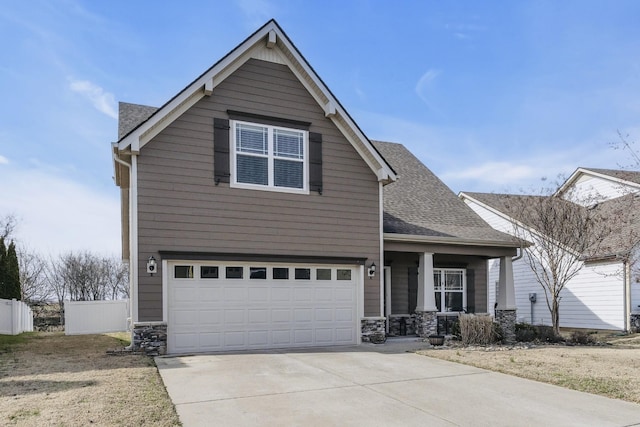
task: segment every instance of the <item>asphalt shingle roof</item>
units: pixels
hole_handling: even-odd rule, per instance
[[[148,119],[152,114],[158,110],[158,108],[144,105],[119,102],[119,109],[118,132],[118,140],[120,140],[139,125]]]
[[[519,246],[513,237],[495,230],[483,220],[402,144],[376,141],[371,141],[398,174],[397,181],[384,186],[384,232],[422,236],[446,237],[460,239],[462,243],[469,240],[486,240],[501,244]]]
[[[632,193],[624,196],[602,202],[590,209],[597,209],[600,216],[606,221],[607,233],[603,239],[585,251],[582,255],[586,258],[600,259],[617,255],[625,255],[640,241],[640,196]],[[528,220],[530,213],[521,207],[527,204],[528,199],[532,202],[540,196],[486,193],[464,192],[468,196],[497,210],[527,225],[531,225]]]

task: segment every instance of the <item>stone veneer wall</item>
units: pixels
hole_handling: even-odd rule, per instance
[[[421,312],[416,311],[416,317],[415,321],[416,329],[416,334],[421,337],[424,338],[437,334],[437,312],[433,311],[434,312],[429,311]]]
[[[635,333],[640,333],[640,313],[632,313],[630,316],[630,332]]]
[[[134,324],[133,329],[133,338],[132,349],[135,351],[139,351],[150,356],[165,355],[167,350],[167,325],[163,322],[142,322]]]
[[[503,340],[508,343],[515,342],[515,327],[517,320],[516,314],[516,310],[496,310],[495,315],[495,320],[500,326],[502,330],[503,334]]]
[[[415,313],[411,315],[408,314],[404,315],[389,315],[389,336],[402,336],[400,332],[400,323],[404,320],[406,327],[406,331],[405,335],[416,335],[416,318]]]
[[[362,342],[373,342],[375,343],[384,342],[386,338],[386,318],[382,317],[367,317],[361,319],[361,330]]]

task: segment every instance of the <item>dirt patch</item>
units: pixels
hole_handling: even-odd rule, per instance
[[[45,425],[68,426],[105,425],[134,425],[173,426],[180,425],[173,405],[168,396],[152,358],[139,355],[128,355],[114,356],[106,354],[106,349],[120,347],[125,344],[118,336],[102,335],[67,336],[60,333],[34,333],[17,340],[11,338],[10,344],[0,345],[0,421],[0,425],[41,426]]]
[[[471,348],[459,347],[446,347],[418,352],[427,356],[469,365],[595,394],[640,403],[640,334],[623,337],[606,337],[600,345],[588,346],[545,345],[517,346],[496,346]]]

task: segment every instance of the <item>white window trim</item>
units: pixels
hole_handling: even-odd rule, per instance
[[[234,120],[230,120],[230,130],[229,147],[232,179],[230,181],[230,187],[237,188],[279,192],[299,194],[309,194],[309,135],[308,131],[298,129]],[[268,165],[269,185],[252,184],[237,182],[237,169],[236,132],[236,124],[244,124],[254,126],[259,126],[268,128]],[[303,188],[280,187],[273,185],[274,177],[274,150],[273,131],[276,129],[299,132],[303,133],[303,157],[302,161],[303,165]]]
[[[444,282],[445,272],[460,272],[462,277],[462,291],[447,291],[450,292],[462,292],[462,306],[465,311],[467,308],[467,290],[466,273],[466,269],[456,268],[434,268],[433,273],[440,272],[441,286],[440,290],[438,290],[438,284],[434,283],[434,292],[439,292],[442,294],[440,295],[441,311],[438,313],[458,313],[460,312],[449,311],[445,311],[445,297],[446,291],[444,287]]]

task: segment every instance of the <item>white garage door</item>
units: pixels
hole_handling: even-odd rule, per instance
[[[168,353],[182,353],[356,344],[359,320],[357,314],[358,268],[349,266],[316,266],[254,263],[168,262],[165,276],[168,283]]]

